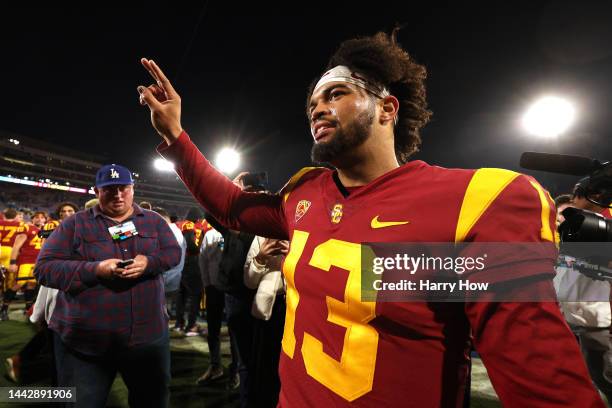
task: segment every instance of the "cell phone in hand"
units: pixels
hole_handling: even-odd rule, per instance
[[[133,263],[134,263],[134,259],[128,259],[126,260],[122,260],[124,261],[117,262],[116,266],[119,268],[124,268],[129,265]]]
[[[248,173],[242,178],[242,182],[245,188],[245,189],[254,191],[267,190],[268,188],[268,176],[267,172],[259,172],[257,173]]]

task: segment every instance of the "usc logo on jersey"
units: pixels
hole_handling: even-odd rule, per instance
[[[311,206],[311,202],[307,200],[302,200],[300,201],[299,201],[296,207],[295,216],[295,222],[298,222],[306,213],[310,207]]]
[[[331,219],[332,223],[337,224],[340,222],[343,214],[343,205],[341,204],[336,204],[333,208],[331,212]]]

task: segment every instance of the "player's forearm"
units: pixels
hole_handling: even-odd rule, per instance
[[[19,253],[26,239],[21,239],[20,240],[21,236],[18,236],[15,240],[14,244],[11,250],[10,259],[12,261],[16,261],[19,255]]]
[[[20,251],[20,247],[18,248],[15,247],[17,246],[13,246],[10,256],[10,263],[12,264],[16,264],[16,261],[18,257]]]
[[[170,146],[166,144],[159,147],[158,151],[175,164],[177,173],[194,197],[222,224],[231,229],[272,237],[286,239],[287,235],[284,229],[281,208],[281,198],[276,195],[248,193],[244,192],[230,181],[227,177],[215,169],[192,142],[184,131],[179,139]]]

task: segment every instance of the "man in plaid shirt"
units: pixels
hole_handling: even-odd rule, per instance
[[[104,166],[97,172],[95,189],[100,205],[77,213],[63,221],[46,242],[42,249],[34,272],[40,284],[59,289],[56,306],[48,327],[54,331],[54,342],[59,386],[76,387],[77,406],[104,407],[116,373],[120,372],[128,388],[130,406],[164,407],[168,405],[170,373],[170,355],[162,273],[180,262],[180,247],[167,224],[158,214],[141,208],[133,203],[134,190],[131,172],[125,167],[113,164]]]

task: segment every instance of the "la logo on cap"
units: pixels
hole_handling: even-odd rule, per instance
[[[114,179],[118,178],[120,177],[118,172],[113,168],[111,168],[110,171],[110,177]]]

